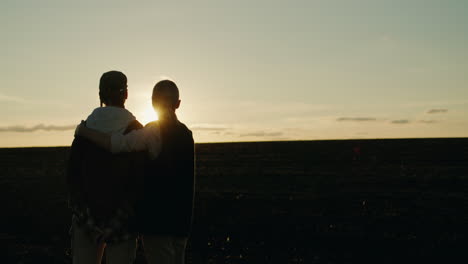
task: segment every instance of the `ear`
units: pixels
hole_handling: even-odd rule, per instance
[[[180,106],[181,100],[178,100],[176,104],[175,105],[175,109],[178,109]]]

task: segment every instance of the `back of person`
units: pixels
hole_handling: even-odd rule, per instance
[[[70,195],[70,206],[72,210],[72,252],[74,264],[100,263],[105,247],[108,264],[131,263],[135,259],[136,234],[131,227],[135,220],[134,206],[140,189],[139,183],[142,183],[145,153],[139,152],[113,155],[83,137],[75,136],[71,149],[68,171],[68,184]],[[104,133],[121,133],[125,134],[143,127],[129,111],[125,109],[124,104],[127,97],[127,78],[122,72],[111,71],[103,74],[100,80],[99,91],[101,106],[95,109],[86,120],[87,125],[92,128]]]
[[[124,231],[118,229],[127,229],[133,219],[128,219],[133,212],[133,204],[138,194],[139,180],[143,176],[144,152],[112,154],[97,146],[86,139],[77,136],[72,144],[72,151],[69,176],[75,192],[79,192],[83,203],[82,208],[75,208],[76,223],[80,226],[86,225],[87,231],[94,237],[99,236],[101,230],[110,226],[110,222],[115,222],[113,233],[107,240],[116,240],[124,239],[128,230]],[[87,124],[97,130],[108,133],[113,132],[127,133],[133,130],[142,128],[141,124],[134,118],[132,114],[123,108],[111,107],[101,107],[94,110],[87,120]],[[122,219],[115,219],[119,214]]]
[[[145,235],[164,235],[184,237],[188,237],[190,230],[192,219],[194,188],[194,143],[191,131],[181,122],[175,120],[165,122],[155,121],[159,123],[162,144],[159,156],[154,160],[149,160],[145,168],[145,174],[143,194],[142,200],[137,203],[137,211],[139,231]]]
[[[85,156],[82,174],[84,182],[84,190],[86,191],[91,212],[98,220],[109,221],[111,216],[117,213],[116,211],[126,207],[134,201],[137,190],[138,176],[142,175],[141,166],[144,160],[142,153],[125,153],[113,155],[93,144],[89,146]],[[112,107],[103,107],[97,109],[88,117],[87,122],[88,126],[95,128],[96,130],[108,133],[115,132],[128,133],[133,130],[142,128],[142,126],[128,110],[122,108]]]

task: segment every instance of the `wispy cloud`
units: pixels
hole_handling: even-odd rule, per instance
[[[240,137],[276,137],[281,136],[285,133],[281,132],[272,132],[259,131],[255,132],[252,132],[248,133],[240,134]]]
[[[360,122],[375,121],[378,119],[371,117],[339,117],[341,118],[337,118],[336,121],[341,122],[345,121]]]
[[[421,120],[418,122],[428,124],[438,123],[438,121],[434,120]]]
[[[448,109],[431,109],[427,111],[427,114],[432,114],[443,113],[447,113],[448,111]]]
[[[32,132],[40,130],[47,131],[62,131],[71,130],[76,128],[76,124],[74,125],[67,125],[63,126],[49,125],[40,124],[30,127],[23,126],[17,125],[19,126],[12,126],[0,127],[0,132]]]
[[[404,107],[412,107],[410,108],[417,107],[425,107],[429,109],[446,109],[446,107],[451,106],[455,106],[468,105],[468,100],[466,99],[460,99],[455,101],[451,100],[447,100],[429,101],[415,101],[407,103],[404,103],[399,106]]]
[[[410,122],[409,120],[403,119],[401,120],[392,120],[391,123],[394,124],[409,124]]]
[[[199,125],[194,125],[190,127],[191,130],[198,131],[224,131],[230,128],[228,127],[223,125],[209,124],[197,124]]]
[[[15,96],[11,96],[3,94],[0,94],[0,102],[8,102],[23,103],[27,103],[28,101],[23,98]]]
[[[357,132],[356,134],[355,132],[355,137],[358,138],[367,136],[370,134],[367,132]]]
[[[56,107],[67,108],[71,107],[71,104],[67,103],[53,101],[49,101],[39,100],[37,101],[31,100],[17,96],[12,96],[0,93],[0,102],[13,103],[19,104],[22,105],[30,105],[47,106]]]

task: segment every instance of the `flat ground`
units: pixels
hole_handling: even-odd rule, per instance
[[[468,139],[400,139],[396,140],[361,140],[197,144],[197,181],[193,235],[190,241],[187,258],[190,263],[430,263],[467,263],[466,250],[468,243]],[[70,263],[68,233],[70,217],[66,202],[65,171],[69,148],[19,148],[15,149],[0,149],[0,205],[3,212],[0,218],[0,257],[3,263]],[[137,262],[144,263],[141,253]]]

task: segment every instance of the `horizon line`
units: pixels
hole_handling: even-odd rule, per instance
[[[283,140],[278,140],[242,141],[227,141],[205,142],[195,142],[195,145],[200,144],[232,144],[253,143],[268,143],[291,142],[303,142],[308,141],[306,142],[319,141],[361,141],[384,140],[423,140],[440,139],[438,140],[447,139],[468,139],[468,135],[464,137],[412,137],[390,138],[352,138],[320,139],[305,139]],[[51,146],[28,146],[6,147],[0,147],[0,149],[14,149],[45,148],[70,148],[72,145],[53,145]]]

